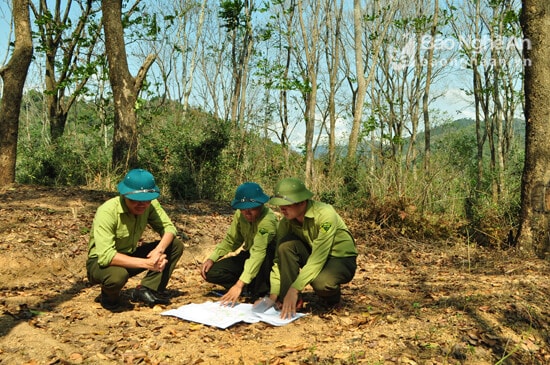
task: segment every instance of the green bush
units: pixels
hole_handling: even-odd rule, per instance
[[[76,139],[63,137],[54,144],[34,144],[20,143],[18,147],[18,155],[16,171],[16,181],[25,184],[35,184],[49,186],[78,186],[91,185],[95,178],[96,174],[107,170],[110,163],[110,153],[84,138]]]

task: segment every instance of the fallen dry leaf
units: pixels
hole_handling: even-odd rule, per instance
[[[339,310],[327,309],[308,286],[303,292],[308,316],[279,328],[263,324],[239,324],[224,330],[160,315],[161,311],[213,299],[207,293],[219,287],[204,282],[199,273],[199,266],[226,233],[233,211],[228,205],[204,201],[183,203],[163,200],[163,204],[186,240],[184,253],[169,283],[172,305],[153,308],[136,304],[133,309],[110,313],[93,300],[99,293],[99,287],[88,285],[85,268],[88,234],[96,208],[114,193],[74,188],[60,189],[18,185],[13,189],[0,190],[0,309],[4,315],[0,325],[0,361],[9,364],[113,363],[118,364],[285,364],[378,363],[413,364],[428,361],[433,363],[495,364],[503,357],[502,349],[510,350],[508,361],[515,364],[550,364],[550,347],[547,341],[550,301],[549,262],[534,258],[520,258],[513,250],[493,250],[478,246],[458,236],[444,242],[431,239],[424,242],[401,236],[391,227],[382,228],[361,212],[342,214],[356,238],[359,255],[357,259],[358,270],[352,282],[342,287],[344,305]],[[142,274],[129,280],[126,291],[138,285]],[[159,239],[156,234],[147,230],[144,240]],[[406,220],[416,215],[408,210]]]

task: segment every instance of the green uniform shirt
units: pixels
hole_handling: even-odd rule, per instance
[[[253,223],[248,222],[242,214],[240,210],[235,211],[230,227],[225,237],[215,248],[209,259],[215,261],[231,252],[238,250],[241,246],[243,250],[250,252],[250,256],[245,262],[243,271],[239,279],[248,284],[256,277],[265,258],[267,247],[276,237],[277,223],[277,218],[273,211],[265,205],[257,221]]]
[[[153,230],[162,236],[165,232],[177,234],[177,230],[164,210],[156,199],[151,201],[150,205],[144,213],[138,216],[129,213],[123,197],[119,196],[108,200],[97,209],[93,222],[90,235],[88,255],[91,258],[97,257],[99,265],[103,267],[109,266],[116,253],[132,254],[137,249],[137,244],[148,224],[150,225]]]
[[[311,253],[306,263],[300,271],[296,279],[290,286],[301,291],[318,276],[329,257],[348,257],[357,256],[357,251],[354,240],[348,228],[333,206],[318,201],[308,200],[303,225],[295,220],[289,220],[283,217],[279,223],[277,235],[278,242],[287,235],[293,234],[311,247]],[[280,278],[278,260],[276,256],[271,274],[271,293],[279,295],[280,285]]]

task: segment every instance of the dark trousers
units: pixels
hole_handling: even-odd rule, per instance
[[[86,265],[88,280],[93,284],[101,284],[102,294],[113,299],[118,298],[120,292],[130,278],[146,270],[139,268],[127,268],[116,266],[100,267],[97,258],[88,258]],[[181,240],[175,238],[167,248],[165,252],[168,262],[165,268],[162,272],[147,271],[146,276],[141,280],[141,285],[150,289],[157,291],[161,291],[165,290],[169,280],[176,265],[183,253],[184,246]],[[144,244],[138,247],[134,253],[129,256],[133,257],[146,258],[149,253],[158,245],[159,241]]]
[[[217,284],[222,286],[226,289],[230,289],[239,279],[243,271],[245,262],[250,256],[249,251],[241,251],[236,255],[223,258],[215,263],[206,274],[206,280],[211,283]],[[256,277],[247,285],[247,289],[251,292],[252,296],[257,297],[263,296],[269,293],[270,285],[269,279],[271,268],[273,264],[274,250],[274,244],[270,244],[267,249],[265,258]]]
[[[329,256],[324,266],[319,274],[310,284],[318,296],[330,302],[339,300],[340,296],[340,285],[351,281],[355,275],[356,267],[356,256],[338,258]],[[311,247],[300,240],[289,237],[289,240],[280,243],[277,250],[279,262],[280,280],[280,300],[284,299],[285,295],[292,284],[296,279],[301,269],[306,263],[311,253]]]

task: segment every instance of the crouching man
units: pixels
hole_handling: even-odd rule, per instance
[[[88,280],[93,284],[101,284],[101,292],[99,301],[104,308],[113,311],[121,306],[120,292],[130,278],[146,270],[140,285],[133,291],[132,298],[149,306],[157,304],[169,304],[169,298],[163,294],[174,269],[183,252],[183,243],[176,236],[177,232],[175,227],[157,199],[161,195],[152,173],[142,169],[135,169],[128,172],[124,179],[117,186],[120,195],[105,202],[97,209],[92,225],[89,242],[88,257],[86,264]],[[138,244],[148,224],[160,237],[159,241]]]
[[[350,282],[355,275],[357,251],[354,239],[345,223],[332,206],[312,199],[313,193],[307,189],[301,180],[294,178],[285,178],[277,184],[269,203],[278,207],[283,217],[278,224],[276,256],[271,274],[271,283],[270,300],[274,302],[280,300],[281,318],[292,318],[302,303],[300,293],[307,285],[311,285],[317,295],[329,306],[339,305],[341,298],[341,284]]]

